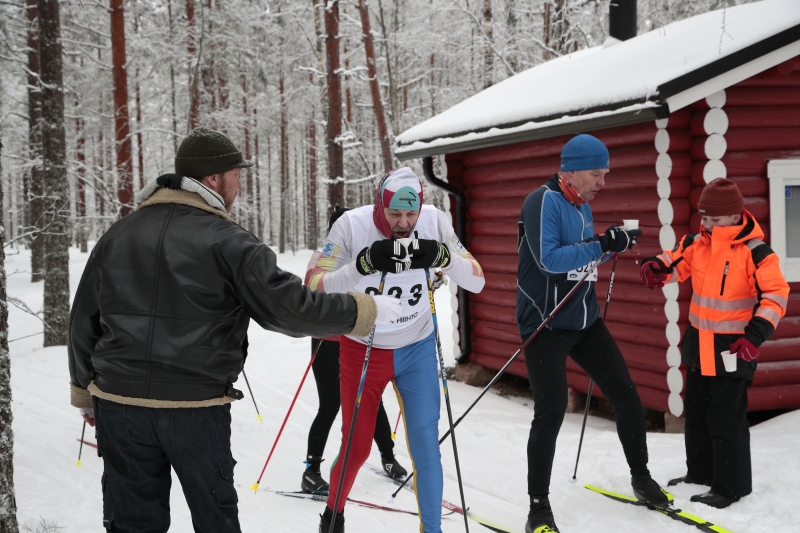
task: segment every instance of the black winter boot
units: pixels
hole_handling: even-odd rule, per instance
[[[328,493],[329,489],[329,483],[324,480],[321,475],[320,468],[321,458],[312,456],[308,456],[306,463],[306,469],[303,474],[301,484],[301,491],[309,493]]]
[[[649,474],[645,476],[632,476],[632,486],[635,497],[639,500],[655,506],[665,506],[673,501],[672,495],[662,488]]]
[[[392,454],[381,454],[381,458],[383,469],[387,476],[397,481],[403,481],[407,475],[407,470],[397,463],[396,457]]]
[[[531,502],[529,515],[525,528],[525,533],[560,533],[555,523],[548,496],[542,497],[531,497]]]
[[[703,503],[716,508],[726,508],[736,501],[737,499],[726,497],[710,490],[706,493],[695,495],[690,498],[690,501]]]
[[[331,522],[333,513],[330,508],[326,506],[324,512],[320,516],[320,521],[318,533],[330,533]],[[338,513],[336,517],[333,533],[345,533],[344,522],[345,522],[343,513]]]
[[[710,486],[714,483],[712,479],[706,479],[696,478],[687,474],[687,475],[677,478],[673,479],[668,482],[668,486],[674,486],[683,483]]]

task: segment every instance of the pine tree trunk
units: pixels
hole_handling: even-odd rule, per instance
[[[491,0],[483,0],[482,12],[483,16],[483,29],[485,42],[484,51],[484,66],[483,83],[484,89],[493,85],[493,65],[494,57],[492,48],[493,34],[493,27],[492,23],[493,19]]]
[[[261,189],[260,167],[259,146],[257,108],[253,108],[253,115],[254,146],[255,156],[255,184],[256,206],[256,236],[263,241],[265,240],[263,234],[263,219],[262,212]]]
[[[307,205],[308,213],[308,234],[307,247],[313,250],[317,248],[319,235],[317,203],[317,157],[316,134],[316,126],[313,108],[311,118],[309,125],[308,139],[309,149],[308,158],[309,160]]]
[[[374,39],[372,35],[368,9],[365,0],[359,0],[359,9],[362,26],[362,33],[366,56],[369,83],[376,120],[383,163],[385,173],[387,173],[394,167],[391,150],[384,109],[381,97],[377,71],[376,58],[374,46]]]
[[[341,78],[339,72],[340,67],[339,34],[339,7],[338,0],[332,0],[325,8],[324,22],[326,35],[326,51],[328,112],[326,128],[326,137],[329,185],[328,190],[329,206],[344,205],[344,176],[343,151],[342,146],[338,139],[342,132],[342,95]]]
[[[123,0],[110,0],[110,10],[113,76],[114,90],[114,112],[116,139],[116,162],[118,185],[118,197],[120,204],[120,216],[124,217],[132,210],[133,201],[132,145],[130,135],[127,74],[126,63],[124,16]]]
[[[186,15],[188,28],[187,35],[187,42],[189,66],[190,94],[190,102],[188,122],[189,132],[199,126],[199,87],[198,64],[196,34],[196,27],[194,13],[194,0],[186,0]]]
[[[289,223],[289,181],[288,126],[288,114],[284,83],[284,75],[281,69],[279,81],[280,107],[280,174],[281,178],[280,187],[280,213],[281,211],[279,230],[279,252],[284,254],[286,247],[287,235]]]
[[[515,0],[507,0],[507,24],[506,22],[508,35],[507,41],[509,50],[507,53],[507,59],[508,63],[515,72],[519,72],[518,44],[517,27],[517,20]]]
[[[45,238],[44,320],[45,324],[44,346],[66,345],[69,309],[69,237],[68,224],[70,212],[70,203],[66,164],[66,152],[64,114],[64,97],[62,71],[62,46],[61,42],[59,4],[58,0],[38,0],[40,39],[40,55],[42,90],[42,146],[47,232]]]
[[[13,446],[14,442],[12,425],[13,417],[12,408],[11,369],[8,345],[8,315],[4,250],[5,242],[5,232],[0,230],[0,533],[18,533],[19,529],[16,515],[17,511],[14,484],[13,455]],[[0,220],[3,220],[3,198],[2,183],[0,183]],[[2,152],[2,142],[0,138],[0,152]]]
[[[140,86],[139,69],[137,65],[135,72],[135,89],[136,111],[136,119],[137,133],[136,131],[137,145],[138,173],[138,185],[140,191],[144,186],[144,166],[143,147],[142,122],[141,101]],[[138,35],[138,15],[134,15],[134,30]]]
[[[386,62],[388,82],[389,86],[388,92],[390,113],[394,132],[399,132],[397,93],[394,78],[392,64],[393,63],[389,48],[389,33],[387,29],[384,16],[384,12],[381,0],[378,0],[381,28],[382,32],[382,41],[384,53],[384,58]]]
[[[38,0],[27,0],[26,7],[28,22],[27,42],[28,48],[28,92],[29,114],[29,152],[31,160],[35,161],[30,170],[30,181],[26,200],[29,202],[27,230],[33,232],[30,239],[31,253],[31,282],[37,282],[43,280],[44,258],[44,236],[36,232],[43,227],[43,176],[40,159],[41,155],[41,93],[39,79],[40,66],[39,53],[39,35],[36,4]]]
[[[251,232],[256,233],[256,227],[254,213],[255,199],[253,177],[252,167],[243,170],[246,174],[246,202],[244,202],[247,228]],[[246,75],[242,73],[241,77],[243,94],[242,98],[244,125],[244,136],[245,160],[251,160],[251,151],[250,118],[247,105],[247,82]]]
[[[76,160],[77,164],[76,197],[77,239],[82,253],[87,253],[88,249],[86,231],[86,193],[85,174],[86,166],[85,147],[84,120],[81,118],[76,118]],[[76,94],[75,104],[77,109],[78,105],[78,99]]]

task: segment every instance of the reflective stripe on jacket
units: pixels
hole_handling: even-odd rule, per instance
[[[771,336],[785,312],[788,300],[789,287],[780,269],[778,257],[763,240],[764,233],[749,211],[743,210],[743,224],[732,226],[718,226],[713,229],[713,236],[701,228],[701,235],[685,235],[672,251],[666,251],[657,257],[665,271],[670,271],[668,282],[683,281],[691,276],[693,292],[689,315],[690,322],[700,333],[699,345],[701,374],[708,376],[716,375],[717,354],[714,348],[714,334],[741,334],[758,347]]]

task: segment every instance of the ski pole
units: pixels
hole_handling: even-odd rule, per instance
[[[590,378],[590,383],[588,389],[585,408],[579,442],[574,472],[570,482],[574,484],[576,481],[576,477],[579,459],[581,451],[588,414],[591,401],[594,383],[594,379]],[[605,323],[613,285],[618,256],[615,252],[614,254],[606,300],[604,305],[603,318],[603,322]]]
[[[457,427],[460,423],[498,380],[504,374],[507,369],[542,330],[591,274],[603,260],[607,256],[609,252],[604,252],[594,265],[588,270],[584,276],[565,296],[556,306],[540,325],[504,365],[484,388],[478,396],[460,417],[454,422],[453,427]],[[413,477],[413,473],[407,476],[398,489],[392,495],[393,499],[412,477]],[[439,440],[440,445],[451,434],[449,429]]]
[[[425,269],[428,288],[428,293],[433,323],[435,339],[440,368],[443,388],[450,429],[449,430],[452,442],[457,476],[461,500],[462,507],[465,511],[463,515],[466,532],[469,533],[468,519],[466,514],[467,506],[466,506],[457,447],[450,399],[439,334],[438,322],[434,300],[434,292],[429,269]]]
[[[360,406],[370,357],[376,329],[374,324],[369,336],[361,375],[348,437],[337,487],[336,496],[330,526],[329,533],[334,533],[339,504],[341,500],[341,494],[351,446]],[[382,271],[378,291],[378,296],[383,293],[384,286],[387,273]]]
[[[249,487],[256,492],[257,492],[260,482],[275,449],[279,439],[291,413],[297,399],[308,374],[317,355],[319,349],[322,344],[323,340],[320,340],[304,373],[300,383],[277,435],[266,461],[257,481]]]
[[[263,419],[260,413],[258,408],[251,388],[249,384],[249,380],[247,378],[243,368],[242,373],[242,374],[244,378],[249,392],[253,401],[255,409],[256,409],[257,413],[257,420],[262,421]]]
[[[397,428],[398,430],[400,420],[402,415],[402,411],[399,411],[397,419],[396,424],[393,431],[391,435],[392,441],[396,439]]]
[[[86,420],[84,420],[82,429],[81,440],[79,447],[79,454],[76,466],[81,466],[81,456],[84,439],[86,424]]]

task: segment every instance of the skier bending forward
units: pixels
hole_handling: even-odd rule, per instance
[[[340,475],[344,478],[334,532],[344,533],[343,508],[358,471],[368,458],[375,426],[377,409],[385,386],[392,380],[403,413],[414,473],[414,482],[423,533],[440,533],[443,478],[438,440],[438,426],[440,403],[435,337],[424,269],[439,268],[461,287],[472,292],[480,292],[484,285],[483,272],[478,263],[458,240],[445,214],[433,206],[423,205],[423,193],[419,178],[407,166],[388,173],[379,184],[374,205],[361,207],[347,212],[334,224],[322,249],[315,252],[306,278],[310,289],[331,292],[354,291],[377,295],[382,271],[387,273],[383,293],[401,299],[403,307],[402,315],[393,324],[377,326],[346,472],[341,471],[368,341],[368,337],[341,336],[340,367],[342,418],[342,440],[339,458],[333,467],[327,506],[321,518],[319,532],[329,533]],[[395,239],[416,237],[418,242],[409,247],[411,262],[397,260],[406,253]]]

